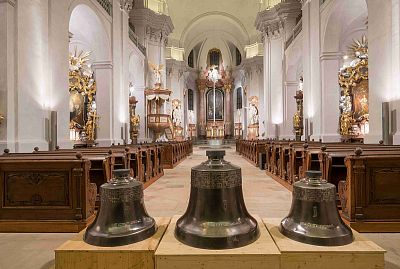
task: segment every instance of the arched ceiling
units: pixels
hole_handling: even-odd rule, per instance
[[[254,25],[257,14],[259,10],[259,0],[217,0],[204,0],[200,1],[196,0],[168,0],[168,9],[175,28],[169,37],[169,44],[185,48],[186,51],[190,51],[193,47],[202,42],[208,38],[216,38],[220,36],[221,39],[227,39],[241,49],[245,46],[256,40],[259,35]]]

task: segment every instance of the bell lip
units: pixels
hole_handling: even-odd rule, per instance
[[[319,246],[341,246],[351,244],[354,240],[354,236],[351,229],[348,227],[343,223],[343,225],[347,228],[348,228],[349,233],[339,237],[315,237],[307,236],[302,234],[296,233],[291,230],[286,228],[283,224],[283,223],[286,218],[284,218],[280,223],[279,227],[278,228],[281,234],[282,234],[292,240],[307,244]]]
[[[186,233],[186,240],[181,237],[182,230],[176,225],[174,233],[176,239],[180,242],[191,247],[203,249],[215,250],[232,249],[243,247],[251,244],[258,240],[260,236],[260,232],[259,227],[257,223],[254,229],[247,233],[234,236],[220,237],[205,237],[194,234]],[[232,244],[234,238],[236,238],[239,237],[239,243],[235,244]]]
[[[119,236],[106,237],[108,236],[91,235],[90,230],[89,231],[90,225],[87,229],[84,234],[83,241],[91,245],[102,247],[109,247],[122,246],[136,243],[147,239],[151,237],[156,233],[158,228],[155,221],[152,217],[152,223],[150,226],[146,226],[141,229],[134,232],[130,234],[126,234]]]

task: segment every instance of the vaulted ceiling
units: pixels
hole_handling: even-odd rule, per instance
[[[259,35],[254,25],[257,14],[259,10],[259,0],[187,0],[168,0],[168,9],[175,28],[173,32],[169,37],[169,44],[185,48],[185,51],[190,51],[198,44],[203,42],[207,39],[222,39],[230,42],[240,49],[256,40]]]

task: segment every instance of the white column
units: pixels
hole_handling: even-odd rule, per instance
[[[147,141],[146,134],[146,101],[144,92],[146,87],[142,86],[136,86],[135,89],[135,95],[137,98],[139,102],[137,103],[136,110],[136,114],[140,116],[140,122],[139,131],[138,142],[145,142]]]
[[[43,150],[48,150],[48,141],[46,141],[45,119],[49,117],[49,111],[51,103],[49,84],[48,31],[49,21],[48,23],[49,5],[48,0],[41,1],[26,1],[17,8],[16,14],[17,29],[15,49],[17,54],[17,68],[10,72],[16,72],[17,76],[17,83],[16,87],[17,91],[15,103],[17,107],[14,112],[17,116],[16,129],[16,150],[23,152],[31,152],[36,145]]]
[[[113,122],[115,118],[113,114],[113,93],[112,89],[113,85],[112,83],[113,73],[113,65],[109,62],[96,62],[98,63],[93,63],[92,67],[94,71],[97,88],[96,98],[97,110],[98,116],[100,117],[98,121],[99,123],[99,127],[97,130],[97,137],[96,142],[98,142],[100,146],[110,146],[114,142],[113,135],[114,137],[113,130],[114,126]],[[118,135],[120,135],[120,130],[118,130]]]
[[[282,130],[283,116],[283,64],[283,52],[284,40],[281,35],[277,34],[275,36],[269,37],[265,37],[264,42],[264,80],[265,94],[264,98],[265,110],[265,116],[266,120],[265,124],[266,132],[266,136],[271,138],[275,137],[275,124],[279,124]]]
[[[283,127],[281,131],[281,137],[287,139],[294,139],[295,137],[294,133],[293,132],[293,117],[295,113],[297,110],[297,105],[296,101],[294,97],[298,88],[298,81],[287,81],[285,82],[284,93],[284,110],[285,112],[284,123]]]
[[[272,98],[271,89],[271,83],[272,79],[271,68],[270,58],[271,52],[271,45],[270,38],[264,33],[264,55],[263,60],[264,82],[264,101],[265,133],[265,137],[271,137],[274,135],[274,131],[273,126],[272,119],[271,96]]]
[[[310,126],[313,126],[309,130],[309,134],[312,134],[311,138],[319,139],[321,135],[321,117],[322,113],[321,100],[320,61],[320,0],[309,0],[304,2],[302,10],[303,14],[302,16],[303,46],[303,67],[304,89],[304,118],[308,120]]]
[[[16,58],[15,51],[16,41],[15,37],[16,31],[15,21],[16,15],[15,1],[4,1],[0,0],[0,62],[2,63],[0,66],[0,113],[6,118],[0,126],[0,154],[5,148],[9,148],[11,151],[15,151],[16,127],[16,123],[17,119],[15,111],[16,102],[15,93],[16,95],[15,74],[15,62]]]
[[[68,57],[69,53],[69,36],[68,32],[69,26],[69,1],[62,1],[49,6],[49,55],[49,82],[51,95],[51,110],[57,111],[57,118],[58,122],[57,129],[57,139],[58,145],[62,148],[72,148],[73,144],[70,140],[69,133],[70,114],[69,111],[69,98],[70,98],[68,82],[68,71],[69,61]]]
[[[369,55],[369,111],[370,123],[369,134],[365,136],[365,143],[376,143],[382,139],[382,102],[394,100],[398,94],[398,85],[392,85],[392,60],[397,61],[399,59],[393,59],[392,48],[392,1],[381,1],[367,0],[368,10],[368,33]],[[400,49],[397,45],[396,50]],[[397,73],[394,77],[398,77]]]
[[[338,83],[338,72],[340,65],[342,53],[336,52],[331,52],[329,53],[323,53],[321,56],[321,66],[322,94],[321,98],[322,102],[321,117],[321,137],[324,142],[336,142],[340,141],[339,126],[340,108],[339,110],[340,87]]]
[[[111,135],[112,143],[123,143],[121,136],[121,129],[127,120],[128,107],[128,103],[126,91],[128,91],[129,84],[125,75],[125,69],[128,68],[129,55],[127,56],[125,52],[128,48],[127,44],[127,40],[125,40],[129,33],[128,28],[128,16],[124,10],[120,5],[121,4],[119,0],[113,0],[112,45],[113,79],[112,95],[111,97],[112,103],[111,114],[112,118],[110,122],[112,129]]]

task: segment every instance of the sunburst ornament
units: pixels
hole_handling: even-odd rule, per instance
[[[353,53],[356,58],[358,58],[363,59],[368,58],[368,41],[366,35],[363,35],[360,41],[355,39],[354,38],[353,43],[350,47],[349,45],[349,50]]]

